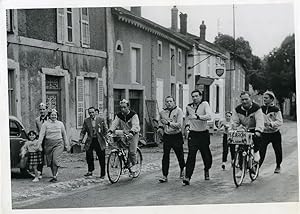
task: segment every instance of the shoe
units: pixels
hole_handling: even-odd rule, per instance
[[[130,168],[131,173],[132,172],[136,172],[137,170],[137,166],[136,165],[132,165]]]
[[[38,172],[38,178],[41,179],[42,179],[42,174],[39,170]]]
[[[223,162],[221,167],[222,167],[223,170],[225,170],[225,162]]]
[[[164,183],[168,181],[167,177],[165,176],[163,176],[163,177],[159,179],[160,184],[161,183]]]
[[[101,177],[97,177],[100,179],[105,179],[105,176],[99,176]]]
[[[254,162],[259,163],[260,157],[259,151],[255,152],[253,156],[254,156]]]
[[[35,174],[29,170],[27,170],[27,173],[34,178],[35,178]]]
[[[53,178],[48,181],[50,182],[54,182],[52,183],[57,182],[57,178],[54,178],[53,176]]]
[[[205,173],[204,177],[205,175],[205,180],[210,180],[209,173],[208,169],[207,171],[205,171],[204,175]]]
[[[275,169],[274,173],[279,174],[281,169],[280,166],[277,166]]]
[[[183,181],[182,181],[184,186],[189,185],[190,185],[190,179],[188,178],[184,178]]]
[[[92,172],[86,172],[88,173],[84,174],[85,177],[92,177]]]
[[[184,179],[184,171],[183,168],[180,172],[180,179]]]
[[[34,182],[39,182],[39,178],[37,177],[36,177],[31,181]]]

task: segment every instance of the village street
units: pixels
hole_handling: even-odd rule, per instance
[[[45,175],[41,182],[37,183],[32,183],[30,179],[19,178],[17,174],[13,174],[12,181],[12,200],[13,208],[20,209],[69,208],[96,207],[139,206],[216,204],[245,203],[290,202],[295,202],[299,200],[298,167],[298,152],[296,130],[296,122],[286,121],[282,127],[283,141],[283,157],[282,170],[280,174],[274,174],[275,162],[275,156],[271,145],[269,145],[267,155],[257,180],[251,183],[248,174],[245,178],[244,183],[241,187],[236,188],[233,182],[232,175],[232,171],[228,163],[227,168],[224,172],[221,168],[221,137],[217,135],[211,136],[211,146],[213,154],[213,165],[210,171],[211,178],[208,182],[204,180],[202,159],[198,152],[196,167],[191,181],[191,185],[184,187],[179,178],[179,171],[177,161],[173,152],[171,155],[171,164],[168,183],[161,184],[157,181],[161,173],[161,162],[162,152],[161,148],[146,148],[142,149],[144,158],[143,165],[143,171],[139,178],[133,180],[124,175],[117,184],[110,184],[107,178],[103,180],[94,179],[86,179],[82,176],[86,171],[86,165],[83,153],[79,154],[67,154],[68,160],[65,160],[65,168],[62,168],[59,175],[60,182],[53,184],[49,183],[49,170],[45,171]],[[185,153],[185,160],[188,154]]]

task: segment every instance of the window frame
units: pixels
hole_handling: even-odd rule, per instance
[[[163,50],[162,47],[162,41],[158,40],[157,43],[157,58],[158,60],[162,60],[163,55],[162,50]]]
[[[178,65],[181,66],[182,66],[182,51],[179,47],[178,50],[178,58],[177,56],[178,60]]]
[[[80,24],[81,42],[81,46],[84,47],[89,48],[90,46],[90,33],[89,16],[89,12],[88,8],[80,8]],[[87,32],[86,33],[86,37],[85,39],[84,36],[84,25],[86,25]],[[83,15],[83,10],[86,9],[87,14],[85,15]],[[86,17],[86,19],[83,18]],[[86,42],[85,40],[86,39]]]

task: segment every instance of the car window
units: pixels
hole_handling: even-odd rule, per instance
[[[9,128],[10,126],[10,136],[20,136],[21,132],[20,128],[19,127],[15,121],[9,121],[10,125]]]

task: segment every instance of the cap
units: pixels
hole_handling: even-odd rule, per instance
[[[125,99],[122,99],[120,102],[120,104],[125,104],[123,103],[128,104],[129,104],[129,101]]]
[[[263,94],[265,95],[266,94],[270,96],[271,98],[275,99],[275,96],[273,92],[268,90]]]

